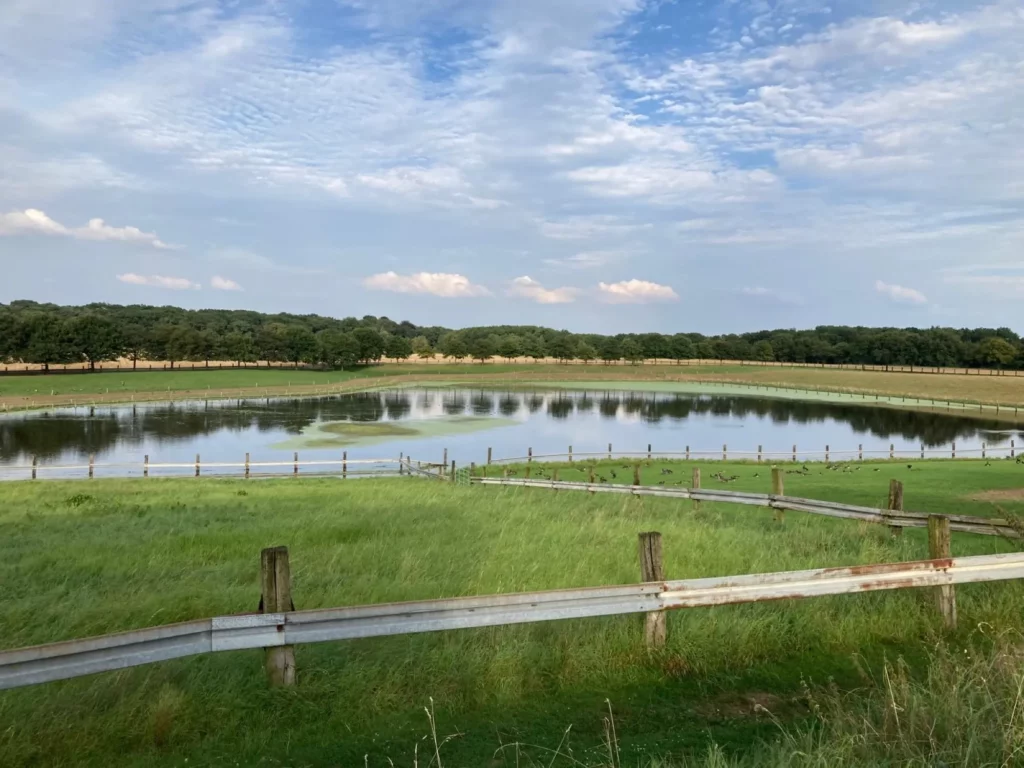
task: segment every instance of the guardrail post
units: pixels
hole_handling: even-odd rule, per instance
[[[299,473],[299,457],[298,452],[294,452],[293,461],[293,476],[297,476]]]
[[[762,446],[763,445],[759,444],[757,450],[757,461],[759,464],[762,460]]]
[[[633,486],[640,486],[640,463],[638,462],[634,464],[633,481]]]
[[[261,550],[261,582],[262,594],[260,604],[260,613],[281,613],[295,610],[291,594],[289,557],[287,547],[281,546]],[[296,677],[294,650],[293,646],[276,646],[265,649],[265,667],[270,687],[287,687],[295,685]]]
[[[665,578],[662,553],[662,538],[660,533],[656,532],[639,533],[639,555],[641,570],[641,581],[645,583],[658,582],[664,582]],[[646,614],[644,635],[646,647],[650,650],[655,650],[663,648],[666,641],[667,629],[666,615],[662,610]]]
[[[90,454],[89,458],[88,471],[88,478],[92,480],[94,476],[95,460],[95,454]]]
[[[888,500],[888,509],[891,511],[903,511],[903,483],[893,478],[890,482]],[[890,526],[890,531],[893,537],[902,535],[902,527],[898,526]]]
[[[784,496],[784,478],[782,468],[773,466],[771,475],[772,495],[778,497]],[[785,513],[783,509],[776,508],[774,512],[774,519],[778,522],[784,522]]]
[[[342,468],[342,474],[344,480],[347,476],[347,451],[343,451]]]
[[[950,522],[948,517],[937,515],[929,515],[928,522],[929,554],[931,559],[951,559],[951,554]],[[953,585],[942,585],[935,589],[937,607],[943,619],[944,626],[952,631],[957,625],[957,614],[955,593]]]
[[[487,465],[491,465],[492,463],[492,447],[488,447],[487,452]]]
[[[195,460],[195,476],[196,478],[200,477],[200,456],[197,452]]]
[[[36,481],[37,477],[37,471],[38,459],[35,455],[32,459],[31,479]]]
[[[701,472],[699,467],[694,467],[692,471],[692,477],[691,490],[695,490],[699,491],[701,487]],[[699,511],[700,507],[700,500],[692,500],[692,509],[695,511]]]

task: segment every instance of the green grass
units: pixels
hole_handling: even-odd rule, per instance
[[[428,764],[431,748],[424,709],[433,699],[439,735],[460,734],[441,748],[445,766],[516,765],[515,750],[494,754],[502,743],[524,742],[519,763],[547,765],[567,726],[573,726],[562,747],[587,766],[607,763],[603,720],[612,701],[622,765],[647,765],[652,756],[703,758],[710,747],[731,756],[753,755],[760,740],[778,741],[779,727],[768,717],[717,708],[717,703],[768,693],[786,703],[799,700],[804,682],[852,687],[863,684],[854,656],[870,666],[901,653],[917,671],[942,633],[930,594],[904,591],[674,612],[669,618],[669,644],[663,653],[642,650],[640,617],[618,617],[301,646],[296,651],[300,684],[293,690],[267,690],[258,651],[222,653],[0,693],[0,765],[390,765]],[[767,509],[707,504],[696,514],[685,501],[448,485],[426,480],[150,480],[0,484],[0,625],[5,648],[256,609],[260,548],[283,544],[290,546],[295,603],[302,608],[638,581],[636,534],[649,529],[662,531],[669,579],[916,559],[927,553],[923,532],[912,530],[893,540],[883,527],[790,513],[780,527]],[[1019,464],[929,463],[905,478],[908,508],[968,511],[953,497],[992,487],[1024,486]],[[1005,583],[958,587],[962,631],[952,642],[982,646],[975,627],[990,635],[1019,628],[1024,585]],[[786,478],[791,494],[878,502],[896,466]],[[1016,545],[996,538],[954,535],[955,554],[1006,552]],[[766,468],[717,462],[704,470],[747,475],[727,487],[765,488]],[[812,713],[802,704],[788,704],[776,715],[798,734]]]

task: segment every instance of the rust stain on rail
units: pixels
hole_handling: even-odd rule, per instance
[[[945,570],[953,565],[952,558],[939,558],[941,559],[919,561],[903,563],[858,565],[823,569],[819,574],[823,577],[846,574],[852,576],[879,575],[904,571],[931,571],[939,569]]]

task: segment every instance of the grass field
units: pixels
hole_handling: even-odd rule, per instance
[[[714,366],[631,366],[461,363],[448,365],[384,364],[342,372],[275,369],[156,371],[13,377],[0,377],[0,404],[10,409],[67,403],[72,397],[95,402],[121,402],[131,399],[194,399],[241,395],[253,389],[269,395],[318,393],[324,391],[353,391],[363,388],[421,383],[471,383],[505,386],[574,382],[708,382],[750,384],[814,391],[887,396],[893,398],[928,398],[1024,408],[1024,377],[881,372],[804,368],[770,368],[734,365]]]
[[[896,693],[936,704],[952,676],[982,674],[941,658],[943,636],[930,595],[917,590],[675,612],[670,617],[667,650],[650,655],[642,648],[640,617],[615,617],[298,647],[299,686],[291,690],[267,690],[258,652],[223,653],[0,693],[0,764],[5,765],[396,765],[437,764],[424,707],[434,706],[439,739],[457,733],[439,749],[444,766],[582,765],[729,765],[828,765],[791,758],[794,750],[834,749],[815,740],[832,727],[854,751],[886,711],[874,687],[850,700],[844,690],[863,687],[886,663],[906,681]],[[4,648],[256,609],[259,549],[283,543],[291,548],[294,602],[303,608],[638,581],[636,534],[647,529],[662,531],[669,579],[914,559],[927,554],[923,532],[911,530],[894,540],[883,527],[790,513],[780,527],[767,510],[705,503],[697,514],[680,501],[445,485],[431,481],[304,479],[267,481],[177,480],[10,483],[0,484],[0,623]],[[908,509],[995,514],[996,506],[972,497],[983,491],[1024,487],[1024,467],[1004,461],[865,465],[861,471],[834,471],[812,464],[810,474],[786,475],[787,494],[878,504],[892,476],[904,480]],[[1024,583],[958,587],[961,627],[948,646],[982,660],[995,639],[1020,629]],[[722,488],[766,490],[767,467],[716,461],[712,470],[740,477]],[[955,555],[1011,551],[1017,544],[996,538],[954,535]],[[689,477],[689,464],[644,466],[644,481],[660,482],[662,468]],[[607,698],[614,709],[618,758],[606,747]],[[826,728],[819,714],[836,710]]]

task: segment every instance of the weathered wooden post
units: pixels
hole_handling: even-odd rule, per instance
[[[262,594],[260,602],[260,612],[264,614],[286,613],[295,609],[291,594],[289,557],[287,547],[280,546],[261,550],[261,580]],[[296,672],[293,646],[273,646],[265,649],[265,667],[270,687],[287,687],[294,686],[296,681]]]
[[[525,478],[528,479],[530,478],[532,470],[532,447],[528,448],[527,465],[525,471]]]
[[[648,443],[647,448],[647,460],[651,462],[652,454],[652,445]]]
[[[299,473],[299,457],[298,452],[294,452],[293,461],[293,476],[297,476]]]
[[[890,442],[889,455],[891,461],[894,457],[894,444]]]
[[[827,443],[825,449],[825,461],[829,463],[830,453],[830,447]]]
[[[37,471],[38,459],[35,455],[32,459],[31,479],[36,481],[37,477]]]
[[[723,461],[727,460],[727,445],[723,443],[722,452],[722,457]]]
[[[1015,443],[1014,439],[1011,439],[1010,444],[1010,457],[1014,459],[1015,453]]]
[[[951,550],[950,522],[948,517],[937,515],[929,515],[928,522],[929,556],[932,560],[951,560]],[[954,587],[950,584],[938,586],[935,590],[937,607],[943,619],[944,626],[951,631],[957,627],[957,611]]]
[[[951,456],[954,460],[956,457],[956,444],[954,440],[952,443],[952,456]]]
[[[94,476],[95,458],[95,454],[90,454],[89,458],[88,469],[88,478],[92,480]]]
[[[195,460],[195,476],[196,478],[200,477],[200,456],[197,452]]]
[[[981,456],[984,460],[986,457],[986,446],[985,442],[981,442]]]
[[[143,477],[148,479],[149,475],[149,456],[148,454],[144,456],[143,471]]]
[[[863,460],[863,446],[862,444],[858,444],[858,460],[861,461]]]
[[[640,486],[640,463],[638,462],[634,464],[633,481],[633,486]]]
[[[757,461],[758,463],[762,462],[762,446],[760,443],[757,448]]]
[[[552,475],[551,479],[553,484],[558,482],[559,478],[559,468],[555,467],[552,471]]]
[[[920,457],[923,461],[925,458],[925,445],[922,443],[920,447]]]
[[[797,446],[795,443],[792,447],[792,461],[795,462],[797,461]]]
[[[568,462],[571,464],[573,461],[573,449],[572,445],[568,445]]]
[[[690,459],[690,446],[686,444],[685,449],[685,458],[688,462]]]
[[[347,451],[343,451],[342,467],[342,471],[343,479],[347,478]]]
[[[612,454],[613,450],[612,447],[612,443],[608,443],[607,453],[607,457],[609,460],[612,458]]]
[[[448,465],[448,449],[444,447],[443,453],[443,457],[442,464],[446,466]]]
[[[772,495],[776,497],[780,497],[784,496],[784,477],[782,468],[773,466],[771,475]],[[784,509],[776,508],[774,514],[774,519],[780,523],[784,521],[785,514]]]
[[[592,485],[595,479],[595,469],[593,464],[588,467],[588,483]]]
[[[491,465],[492,463],[492,447],[488,447],[487,452],[487,465]]]
[[[699,467],[694,467],[692,471],[692,477],[691,490],[699,491],[701,487],[701,472]],[[700,508],[700,500],[692,500],[692,509],[697,512]]]
[[[890,482],[888,498],[888,509],[891,511],[903,511],[903,483],[893,478]],[[890,527],[891,535],[895,537],[902,535],[902,526],[891,526]]]
[[[662,553],[662,538],[660,533],[656,532],[639,533],[639,555],[641,570],[641,579],[642,583],[664,582],[665,578]],[[646,647],[650,650],[655,650],[663,648],[666,642],[667,630],[666,615],[662,610],[646,614],[644,635]]]
[[[450,470],[450,481],[454,484],[456,477],[456,464],[455,460],[452,460]]]

